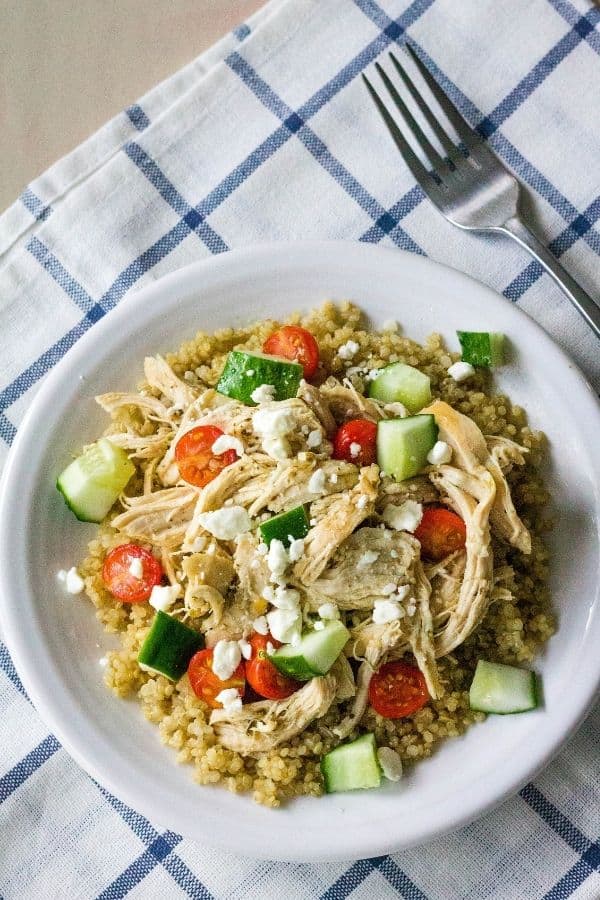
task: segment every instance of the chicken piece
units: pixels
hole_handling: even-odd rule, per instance
[[[224,506],[227,501],[239,492],[241,488],[271,470],[274,464],[272,460],[262,454],[253,454],[244,456],[220,471],[218,475],[203,488],[199,498],[197,514],[217,510]]]
[[[415,581],[414,568],[420,557],[420,544],[413,536],[405,532],[388,532],[376,527],[361,527],[349,536],[340,546],[327,569],[306,591],[310,606],[315,609],[323,603],[333,600],[342,610],[372,609],[375,601],[385,596],[384,588],[390,584],[414,586]],[[367,561],[370,555],[377,555],[372,561]]]
[[[210,722],[221,744],[230,750],[243,754],[267,752],[301,733],[311,721],[323,716],[328,710],[335,698],[336,688],[336,679],[332,674],[314,678],[285,700],[273,701],[266,700],[243,705],[241,709],[231,712],[221,709],[212,710]]]
[[[239,582],[235,594],[245,607],[256,615],[262,614],[266,609],[266,602],[263,598],[264,589],[270,584],[270,571],[268,567],[266,557],[259,555],[257,551],[259,543],[258,539],[253,533],[246,533],[238,539],[234,555],[234,563]]]
[[[173,431],[170,429],[160,428],[156,433],[146,436],[142,436],[130,431],[116,433],[108,435],[108,438],[112,444],[130,452],[128,454],[130,458],[143,459],[160,459],[163,455],[173,435]]]
[[[526,464],[525,454],[529,453],[528,449],[507,438],[493,435],[484,435],[488,451],[498,464],[503,474],[508,474],[512,469],[515,464],[521,466]]]
[[[235,575],[235,568],[233,558],[214,540],[208,546],[205,551],[183,556],[182,561],[182,569],[188,580],[188,586],[193,585],[197,587],[204,585],[209,585],[217,589],[221,594],[225,595]]]
[[[275,513],[315,501],[315,493],[309,489],[310,478],[317,467],[325,473],[325,483],[321,496],[330,496],[353,488],[358,483],[359,471],[356,465],[342,461],[330,460],[320,462],[310,453],[306,453],[304,459],[294,459],[278,464],[264,484],[261,494],[257,497],[248,511],[251,516],[256,516],[265,508]]]
[[[459,469],[443,465],[431,472],[430,476],[449,504],[466,523],[465,568],[458,599],[443,629],[436,637],[436,656],[440,657],[449,653],[463,642],[481,621],[489,605],[493,574],[493,561],[489,525],[489,519],[497,488],[491,473],[480,466],[477,475],[469,476]],[[472,486],[468,479],[477,481],[477,500],[472,494]],[[465,490],[465,482],[471,490]]]
[[[370,682],[374,673],[374,669],[369,662],[365,661],[361,665],[358,671],[356,682],[356,692],[353,705],[349,714],[343,718],[341,722],[332,728],[333,733],[342,740],[349,736],[354,729],[358,726],[366,710],[368,703],[368,695]]]
[[[342,702],[353,698],[356,694],[356,685],[352,668],[346,656],[342,652],[331,668],[330,673],[335,677],[337,686],[335,696],[336,702]]]
[[[123,498],[126,510],[112,520],[111,524],[115,529],[124,533],[130,537],[156,544],[162,544],[168,549],[179,548],[182,542],[192,517],[198,498],[198,489],[187,485],[162,490],[140,496]]]
[[[349,379],[345,379],[343,384],[333,377],[329,377],[319,389],[321,396],[327,403],[337,423],[341,423],[356,418],[364,418],[376,422],[387,417],[382,405],[376,401],[366,397],[358,392]]]
[[[491,474],[495,483],[495,495],[490,514],[490,522],[493,529],[498,535],[513,546],[525,553],[531,553],[531,536],[515,510],[508,484],[496,457],[490,453],[482,432],[470,418],[457,412],[445,402],[437,400],[421,412],[434,415],[439,429],[439,439],[449,444],[453,451],[453,465],[471,475],[476,475],[480,467],[485,467]],[[503,455],[509,452],[505,446]]]
[[[377,511],[381,513],[388,504],[400,506],[409,499],[422,504],[434,503],[439,502],[439,494],[427,476],[417,476],[401,482],[396,481],[387,475],[380,483],[377,505]]]
[[[94,397],[99,406],[113,417],[122,409],[128,407],[137,407],[145,419],[159,421],[171,425],[173,417],[165,405],[156,398],[135,392],[124,393],[120,392],[110,392]]]
[[[305,554],[296,564],[293,571],[296,579],[305,585],[311,584],[318,579],[338,547],[366,518],[373,514],[379,482],[379,471],[377,465],[361,468],[357,485],[332,501],[326,514],[309,532],[305,540]]]
[[[158,355],[154,357],[146,357],[144,361],[144,374],[149,385],[160,392],[170,403],[173,410],[184,411],[197,399],[198,392],[175,375],[173,371],[162,356]]]
[[[416,582],[414,598],[416,602],[416,611],[409,619],[409,644],[418,666],[424,676],[430,696],[434,699],[439,699],[444,692],[440,681],[437,667],[432,615],[430,608],[430,601],[431,587],[419,560],[416,566]]]
[[[352,655],[357,659],[362,659],[371,665],[374,670],[387,659],[391,651],[398,651],[398,655],[403,655],[408,645],[408,630],[405,619],[394,620],[384,624],[374,624],[370,617],[351,629],[352,643]]]
[[[302,380],[299,388],[298,395],[315,414],[322,426],[327,436],[331,437],[336,430],[337,426],[328,404],[318,388]]]
[[[462,549],[451,554],[442,560],[425,566],[425,573],[431,585],[430,607],[435,627],[439,628],[445,623],[458,602],[466,564],[466,553]]]

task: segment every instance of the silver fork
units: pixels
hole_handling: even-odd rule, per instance
[[[458,136],[460,143],[455,143],[394,54],[389,55],[398,76],[418,107],[445,154],[441,155],[418,123],[385,70],[376,62],[375,67],[410,133],[431,166],[430,172],[413,150],[390,111],[367,77],[363,74],[364,81],[375,104],[413,176],[436,207],[450,222],[465,230],[508,235],[529,252],[555,281],[593,330],[600,338],[600,308],[570,275],[523,221],[519,211],[520,184],[492,152],[477,132],[468,125],[411,46],[406,47],[429,89]]]

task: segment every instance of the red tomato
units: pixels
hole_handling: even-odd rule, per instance
[[[401,661],[393,661],[385,664],[373,675],[369,687],[369,702],[378,714],[386,718],[395,719],[409,716],[424,706],[430,700],[424,677],[418,668]]]
[[[315,374],[319,361],[319,348],[314,336],[308,331],[298,326],[291,326],[283,327],[269,336],[263,345],[263,352],[267,354],[277,356],[300,363],[304,370],[304,377],[307,381]]]
[[[222,708],[222,704],[215,699],[220,692],[227,689],[237,688],[242,698],[245,690],[245,666],[242,660],[230,679],[222,680],[212,671],[213,649],[204,649],[197,652],[192,658],[188,667],[188,675],[191,686],[195,694],[212,708]]]
[[[424,510],[422,520],[414,534],[421,544],[422,555],[433,561],[438,561],[465,546],[466,538],[466,527],[464,521],[455,513],[443,507],[429,507]]]
[[[362,466],[370,465],[376,461],[376,448],[377,426],[374,422],[366,419],[353,419],[340,426],[333,437],[333,458],[352,462]],[[353,454],[351,449],[356,451],[356,447],[351,447],[358,444],[359,450]]]
[[[280,673],[275,666],[267,657],[267,643],[271,643],[275,648],[282,645],[268,635],[254,634],[248,639],[252,647],[252,658],[246,662],[246,677],[249,684],[260,696],[268,699],[277,700],[285,699],[301,687],[301,683]]]
[[[222,430],[215,426],[206,425],[193,428],[184,434],[177,443],[175,449],[175,457],[181,477],[187,482],[199,487],[203,487],[215,478],[224,468],[233,463],[239,458],[233,448],[218,455],[213,454],[212,447],[217,438],[223,435]]]
[[[140,603],[148,600],[154,586],[160,584],[164,574],[161,564],[149,551],[134,543],[121,544],[109,552],[104,561],[102,575],[105,585],[112,595],[123,602],[130,603]],[[142,567],[142,576],[138,578],[130,572],[131,563],[136,559],[140,559]]]

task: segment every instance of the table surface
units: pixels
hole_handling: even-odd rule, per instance
[[[0,183],[0,212],[13,202],[31,180],[162,79],[173,73],[262,6],[266,0],[88,0],[5,0],[0,5],[0,157],[3,161]]]

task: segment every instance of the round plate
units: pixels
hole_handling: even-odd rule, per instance
[[[265,246],[231,252],[177,271],[131,296],[83,337],[51,373],[37,395],[17,436],[6,467],[0,504],[0,613],[9,648],[27,692],[50,728],[79,764],[112,792],[159,824],[203,843],[258,857],[296,860],[368,857],[418,844],[473,820],[522,786],[553,755],[585,715],[600,681],[599,547],[600,415],[594,394],[578,370],[541,329],[515,306],[466,276],[418,256],[358,243],[300,243]],[[314,307],[327,298],[355,300],[376,325],[395,317],[408,335],[422,340],[431,331],[441,332],[456,350],[456,329],[502,331],[509,337],[512,358],[498,374],[497,385],[528,411],[532,426],[548,433],[551,450],[548,483],[558,515],[551,541],[554,602],[560,627],[535,665],[544,682],[544,707],[523,715],[490,717],[461,738],[447,741],[431,758],[410,769],[403,781],[374,790],[298,800],[273,811],[221,789],[194,786],[191,767],[176,765],[174,751],[160,745],[157,728],[144,720],[137,704],[116,699],[103,685],[99,659],[111,645],[88,603],[62,593],[55,573],[78,562],[96,527],[76,522],[54,487],[56,476],[82,444],[95,440],[108,421],[92,399],[96,393],[133,387],[140,376],[143,356],[175,349],[199,329],[209,330]]]

